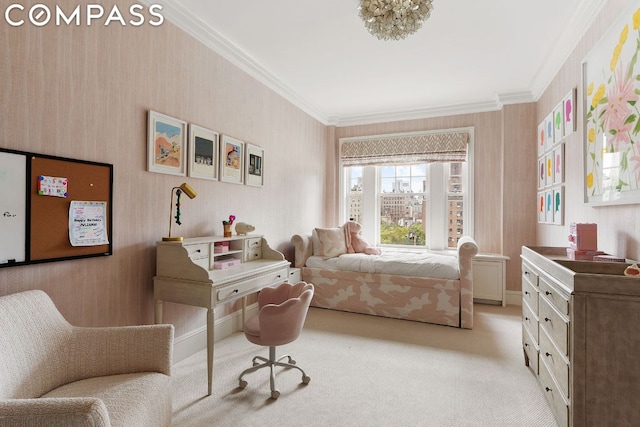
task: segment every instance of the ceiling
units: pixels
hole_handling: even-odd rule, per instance
[[[358,15],[358,0],[241,0],[164,0],[152,2],[162,4],[164,18],[180,27],[321,122],[339,126],[497,110],[506,104],[536,101],[551,81],[607,0],[434,0],[434,11],[418,32],[401,41],[381,41],[368,33]]]

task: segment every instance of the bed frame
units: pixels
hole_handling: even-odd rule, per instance
[[[458,280],[385,274],[376,274],[305,267],[306,261],[313,253],[313,249],[311,235],[297,235],[292,236],[291,241],[295,249],[295,267],[301,269],[302,280],[314,284],[315,292],[311,305],[316,307],[445,325],[467,329],[473,329],[473,304],[472,257],[478,253],[478,246],[471,237],[465,236],[460,239],[457,246],[460,276]]]

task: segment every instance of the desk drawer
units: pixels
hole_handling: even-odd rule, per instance
[[[279,282],[283,282],[287,279],[288,273],[287,267],[275,272],[266,274],[262,276],[237,282],[223,287],[217,290],[217,300],[222,301],[232,299],[238,296],[257,291],[264,287],[272,285]]]
[[[551,339],[557,347],[565,356],[569,357],[568,348],[568,322],[553,307],[547,298],[541,295],[539,299],[539,321],[541,328],[545,329]]]
[[[544,360],[546,365],[558,384],[565,397],[569,398],[569,365],[564,357],[560,355],[561,354],[543,328],[540,332],[540,339],[539,343],[540,359]]]
[[[530,307],[525,303],[522,306],[522,315],[523,325],[528,329],[536,343],[537,343],[539,339],[538,332],[538,319],[536,315],[532,312]]]
[[[193,260],[204,259],[208,259],[209,255],[209,243],[203,243],[201,244],[186,245],[182,246],[187,250],[189,257]]]
[[[562,294],[544,278],[540,277],[539,282],[540,293],[546,297],[555,307],[559,311],[565,315],[569,316],[569,302],[567,297]]]

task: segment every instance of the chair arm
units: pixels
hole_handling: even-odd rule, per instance
[[[103,402],[99,398],[84,397],[80,398],[52,398],[20,399],[0,400],[0,425],[8,427],[36,427],[40,426],[55,427],[110,427],[111,425],[107,409]]]
[[[295,250],[295,257],[294,266],[297,268],[303,268],[306,264],[307,259],[313,254],[313,248],[311,236],[310,234],[296,234],[291,237],[291,242],[294,246]]]
[[[71,370],[70,375],[72,380],[109,375],[140,372],[159,372],[170,376],[172,360],[174,329],[173,325],[166,324],[162,325],[150,325],[115,327],[74,327],[74,334],[68,355],[72,359],[68,365]]]

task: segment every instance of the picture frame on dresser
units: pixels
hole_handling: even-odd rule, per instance
[[[149,109],[148,116],[147,159],[147,171],[152,172],[161,173],[181,176],[185,176],[187,168],[186,162],[187,144],[187,122]]]
[[[637,42],[638,35],[634,25],[640,10],[640,0],[634,0],[619,16],[586,56],[582,64],[582,72],[584,148],[583,164],[584,170],[584,203],[594,206],[629,204],[640,203],[640,159],[636,147],[640,141],[640,117],[637,113],[636,105],[640,88],[640,65],[636,60],[640,47]]]
[[[264,149],[255,145],[247,143],[246,145],[245,174],[245,184],[251,186],[262,187],[264,184]]]
[[[239,184],[243,184],[244,180],[244,157],[245,143],[242,141],[227,135],[222,135],[220,143],[220,180],[224,182]]]
[[[189,158],[188,173],[190,177],[212,180],[218,180],[219,154],[219,133],[194,124],[189,124]]]

